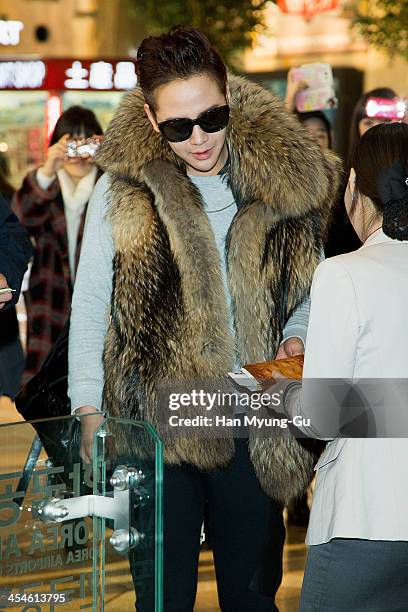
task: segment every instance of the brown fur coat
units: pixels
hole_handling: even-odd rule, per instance
[[[97,162],[109,173],[112,204],[110,212],[115,249],[111,319],[104,352],[105,382],[104,396],[105,408],[113,415],[146,420],[154,425],[158,423],[157,385],[163,380],[221,376],[233,366],[234,342],[228,329],[229,314],[221,273],[220,258],[200,194],[187,176],[181,160],[177,158],[161,135],[153,131],[144,113],[142,93],[138,89],[125,97],[109,128]],[[269,359],[274,356],[285,324],[293,311],[307,296],[322,246],[322,239],[339,178],[339,162],[332,153],[324,154],[308,137],[296,119],[286,113],[281,103],[267,91],[243,79],[230,79],[231,117],[227,138],[230,157],[226,172],[238,209],[227,237],[228,275],[233,304],[238,354],[242,363]],[[300,493],[309,480],[315,456],[292,438],[262,439],[250,434],[250,455],[261,484],[269,494],[282,501]],[[205,470],[227,465],[233,453],[234,439],[200,439],[194,436],[178,437],[165,443],[165,460],[170,463],[189,462]]]

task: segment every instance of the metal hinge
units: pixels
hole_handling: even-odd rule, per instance
[[[142,540],[144,536],[134,528],[130,526],[129,516],[130,512],[130,490],[136,488],[144,479],[144,474],[135,468],[124,466],[119,466],[115,470],[110,480],[113,489],[113,495],[108,496],[88,495],[64,499],[54,497],[43,501],[35,510],[36,517],[44,522],[49,523],[61,522],[83,518],[88,516],[109,519],[114,521],[114,531],[110,539],[111,545],[119,552],[125,554]]]

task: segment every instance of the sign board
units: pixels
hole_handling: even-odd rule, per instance
[[[20,32],[24,29],[24,25],[21,21],[7,20],[0,20],[0,45],[7,46],[11,45],[14,46],[20,44]]]
[[[336,9],[340,5],[340,0],[278,0],[278,5],[284,13],[295,15],[301,15],[308,19],[317,14],[320,13]]]
[[[137,80],[135,64],[132,60],[100,60],[96,61],[90,60],[64,59],[47,59],[42,60],[0,60],[0,90],[51,90],[60,91],[69,90],[112,91],[125,91],[135,88]]]

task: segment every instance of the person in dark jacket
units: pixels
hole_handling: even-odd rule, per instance
[[[88,200],[98,177],[98,170],[91,157],[67,158],[67,141],[102,135],[102,129],[93,112],[81,107],[75,106],[66,110],[59,118],[50,141],[45,162],[41,167],[28,173],[13,200],[13,208],[35,242],[35,250],[28,290],[25,294],[28,321],[27,330],[27,357],[23,381],[27,382],[40,368],[68,319]]]
[[[28,263],[32,254],[32,246],[27,232],[21,225],[14,213],[11,212],[7,202],[4,197],[0,194],[0,289],[10,288],[16,291],[0,294],[0,309],[5,309],[16,304],[18,300],[24,274],[27,269]]]
[[[0,195],[0,289],[9,288],[15,290],[0,293],[0,310],[5,312],[0,313],[0,396],[7,395],[13,399],[19,389],[24,360],[19,335],[18,324],[15,307],[19,297],[22,281],[33,251],[29,235],[19,222],[17,218],[10,210],[10,204],[6,197],[7,191],[1,188]]]

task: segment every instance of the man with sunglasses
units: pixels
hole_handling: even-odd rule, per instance
[[[96,187],[91,203],[73,299],[70,340],[70,392],[72,411],[78,415],[103,407],[112,415],[145,420],[155,425],[169,416],[156,400],[161,381],[221,378],[235,365],[303,352],[308,316],[307,300],[312,277],[319,260],[330,201],[338,181],[338,162],[332,154],[324,154],[270,93],[240,78],[228,78],[222,59],[202,34],[191,28],[176,28],[166,35],[144,39],[139,49],[137,63],[139,87],[125,98],[109,128],[97,162],[106,172]],[[192,612],[196,593],[200,530],[206,504],[210,521],[220,607],[224,612],[275,611],[274,597],[281,581],[284,535],[282,504],[307,486],[315,457],[293,439],[270,439],[202,438],[186,435],[165,441],[164,495],[164,609],[168,612]],[[100,419],[88,416],[82,424],[82,458],[89,463],[92,456],[92,434]],[[153,609],[146,595],[137,597],[138,612]]]

